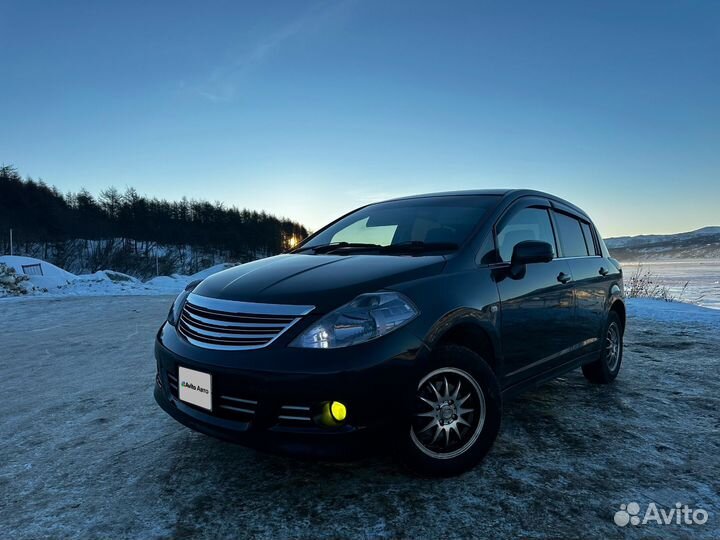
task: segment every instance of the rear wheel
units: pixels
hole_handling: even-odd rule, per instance
[[[437,367],[422,377],[417,386],[413,415],[405,444],[407,461],[417,471],[425,474],[446,476],[460,473],[478,463],[490,449],[498,433],[501,414],[501,401],[499,384],[492,370],[480,356],[465,347],[446,345],[436,352]]]
[[[619,317],[616,312],[612,311],[609,314],[604,333],[600,358],[593,362],[582,366],[582,370],[584,375],[590,382],[598,384],[608,384],[615,380],[619,372],[622,360],[623,348],[623,328]]]

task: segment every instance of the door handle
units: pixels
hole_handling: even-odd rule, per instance
[[[606,276],[609,272],[610,271],[603,267],[602,266],[599,270],[599,274],[603,276]]]
[[[564,284],[568,282],[572,279],[572,275],[561,272],[557,277],[558,281]]]

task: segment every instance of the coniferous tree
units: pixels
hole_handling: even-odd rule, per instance
[[[307,230],[298,223],[253,210],[229,207],[222,201],[213,202],[183,199],[176,201],[144,197],[133,188],[127,188],[123,194],[114,187],[104,190],[96,197],[85,189],[63,195],[57,188],[49,186],[42,180],[23,179],[13,166],[1,166],[0,171],[0,228],[3,232],[0,247],[2,253],[9,253],[8,228],[14,230],[16,252],[48,258],[66,268],[72,264],[93,271],[116,265],[114,269],[145,277],[155,274],[155,255],[162,256],[163,268],[177,271],[191,267],[198,270],[203,261],[222,259],[244,261],[286,250],[290,238],[300,239],[307,235]]]

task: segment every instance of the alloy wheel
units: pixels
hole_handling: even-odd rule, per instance
[[[617,325],[614,321],[608,328],[605,341],[605,353],[607,366],[610,372],[614,372],[619,362],[620,356],[620,346],[621,348],[620,333]]]
[[[469,449],[478,438],[484,425],[486,410],[485,396],[479,385],[470,374],[457,368],[447,367],[433,371],[423,378],[418,386],[416,397],[416,409],[411,428],[411,438],[416,446],[424,453],[436,459],[449,459],[459,456]]]

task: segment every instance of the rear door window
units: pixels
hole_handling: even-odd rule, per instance
[[[581,226],[581,222],[577,219],[564,213],[554,212],[555,220],[558,228],[561,250],[564,257],[584,257],[590,255]]]

